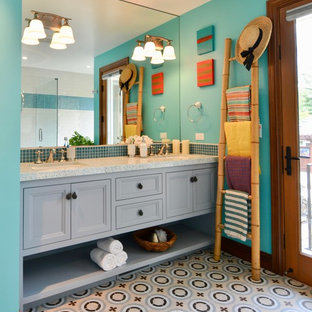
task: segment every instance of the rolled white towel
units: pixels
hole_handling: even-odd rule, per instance
[[[104,239],[102,239],[97,241],[97,247],[101,249],[111,253],[116,254],[123,250],[123,246],[121,242],[111,237],[108,238]]]
[[[90,253],[90,258],[100,267],[105,271],[107,271],[111,270],[115,268],[117,264],[116,261],[116,257],[114,254],[110,253],[98,248],[94,248]]]
[[[117,266],[121,266],[121,265],[125,264],[128,258],[128,256],[126,252],[125,251],[121,251],[115,255],[116,257],[116,262]]]

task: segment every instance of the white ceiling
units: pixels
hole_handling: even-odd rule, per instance
[[[70,23],[73,29],[76,43],[68,46],[67,50],[54,50],[49,47],[49,42],[41,42],[39,46],[30,46],[22,44],[22,56],[27,57],[27,60],[22,60],[23,66],[93,74],[93,58],[97,55],[109,50],[145,32],[174,18],[174,16],[128,3],[118,0],[23,0],[22,23],[23,29],[28,25],[24,18],[32,18],[31,10],[41,11],[56,14],[73,19]],[[171,13],[176,15],[180,15],[190,10],[207,2],[206,0],[129,0],[135,3]]]

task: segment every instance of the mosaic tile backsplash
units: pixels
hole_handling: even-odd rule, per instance
[[[95,158],[112,157],[127,156],[127,145],[123,144],[117,145],[95,146],[80,147],[76,147],[76,159],[86,159]],[[216,156],[218,155],[218,144],[198,143],[190,143],[190,154],[198,154]],[[34,162],[37,158],[36,152],[38,148],[34,149],[29,148],[25,149],[21,149],[20,154],[20,162]],[[41,153],[41,160],[45,162],[48,158],[49,154],[51,148],[40,148]],[[59,148],[55,148],[56,152],[54,156],[54,160],[60,160],[62,147],[57,147]],[[156,143],[152,144],[153,151],[157,151],[161,148],[161,143]],[[172,153],[172,144],[169,144],[169,153]],[[137,154],[139,154],[139,150],[137,147]]]

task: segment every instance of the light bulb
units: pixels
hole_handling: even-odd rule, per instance
[[[35,38],[40,39],[46,38],[46,35],[42,21],[36,18],[35,18],[31,20],[29,26],[29,33],[33,34]]]
[[[65,49],[67,48],[66,44],[63,43],[59,41],[59,37],[60,33],[56,32],[55,32],[52,37],[52,39],[50,45],[51,48],[54,49],[60,50]]]
[[[166,60],[174,60],[176,59],[175,50],[174,52],[174,47],[169,44],[170,45],[165,46],[163,54],[163,59]]]
[[[135,47],[134,52],[133,50],[132,60],[137,61],[145,61],[146,59],[145,54],[144,56],[144,51],[143,47],[139,44],[139,45]]]
[[[161,51],[157,50],[156,50],[153,56],[152,55],[151,64],[160,64],[164,63],[164,59],[163,59]]]
[[[61,27],[58,38],[59,42],[63,43],[64,44],[71,44],[75,43],[75,40],[74,40],[72,28],[67,24],[66,24]]]
[[[26,27],[24,30],[23,36],[21,41],[23,44],[30,45],[37,45],[39,44],[39,40],[31,33],[29,31],[29,27]]]
[[[149,41],[145,43],[144,50],[144,55],[147,57],[153,57],[154,54],[156,49],[155,50],[155,46],[154,42],[150,41]]]

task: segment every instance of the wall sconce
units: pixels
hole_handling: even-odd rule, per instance
[[[137,61],[142,61],[146,60],[146,57],[151,57],[151,64],[160,64],[164,63],[164,60],[172,60],[176,59],[174,48],[171,44],[172,40],[162,37],[156,36],[146,35],[144,41],[137,40],[138,44],[133,51],[132,60]],[[167,44],[164,48],[164,41]],[[144,47],[141,45],[144,44]],[[162,52],[163,49],[163,54]]]
[[[28,21],[28,26],[24,30],[22,39],[22,43],[28,45],[36,45],[40,44],[39,39],[43,39],[47,37],[45,30],[46,29],[54,31],[50,45],[51,48],[56,49],[66,49],[68,44],[72,44],[75,42],[72,29],[69,25],[70,18],[66,18],[58,15],[44,12],[40,12],[32,10],[32,14],[34,14],[34,18],[30,19],[26,18],[25,20]]]

